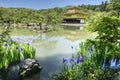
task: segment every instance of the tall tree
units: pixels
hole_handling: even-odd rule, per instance
[[[0,21],[3,25],[4,20],[3,17],[3,12],[4,8],[2,7],[0,7]]]
[[[103,11],[101,12],[106,11],[108,3],[108,1],[103,2],[103,0],[100,6],[100,10]]]
[[[117,18],[119,18],[120,14],[120,0],[111,0],[109,6],[108,4],[108,9],[115,11],[117,14]]]

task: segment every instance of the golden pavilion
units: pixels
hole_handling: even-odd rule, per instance
[[[63,19],[63,23],[68,23],[75,24],[73,23],[77,24],[75,23],[80,24],[84,24],[85,22],[86,14],[82,12],[80,8],[76,7],[72,7],[68,8],[66,13],[64,14]]]

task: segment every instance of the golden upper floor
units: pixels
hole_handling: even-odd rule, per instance
[[[79,13],[81,9],[77,7],[72,7],[67,9],[67,13]]]
[[[70,7],[72,8],[68,8],[66,13],[65,13],[63,17],[66,18],[86,18],[86,14],[82,12],[81,13],[81,9],[77,7]]]

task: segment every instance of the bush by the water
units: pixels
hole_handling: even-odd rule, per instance
[[[80,45],[80,49],[76,56],[73,57],[76,59],[64,59],[63,62],[65,64],[63,69],[60,74],[54,74],[52,77],[56,80],[119,80],[115,77],[118,76],[118,72],[120,71],[120,36],[120,20],[116,18],[113,18],[105,17],[101,19],[96,21],[92,26],[91,29],[93,32],[97,32],[98,34],[98,35],[95,39],[91,40],[86,40],[85,42],[81,42]]]

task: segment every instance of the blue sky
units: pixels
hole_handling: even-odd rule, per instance
[[[25,8],[40,9],[44,9],[58,7],[64,7],[68,5],[74,5],[74,6],[82,4],[99,4],[103,1],[107,1],[105,0],[0,0],[0,6],[4,7],[8,7],[6,8],[10,7],[14,7],[14,8],[18,7]],[[108,1],[110,0],[106,0]]]

